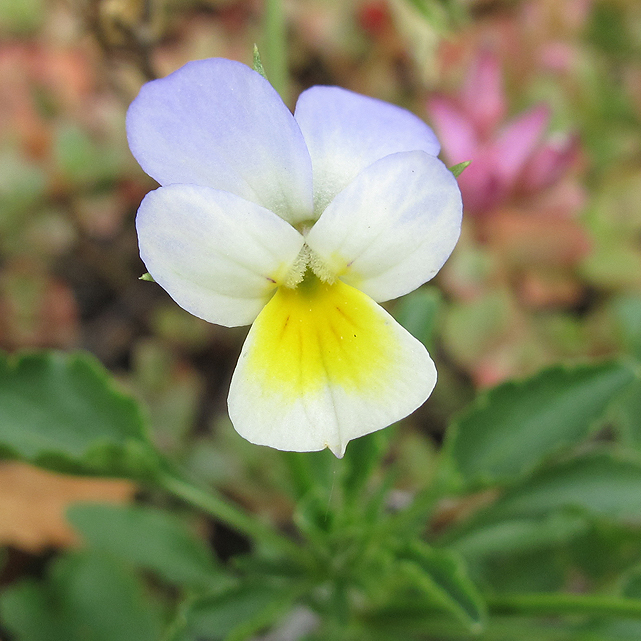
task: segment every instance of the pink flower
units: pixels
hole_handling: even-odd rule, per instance
[[[540,104],[521,114],[506,124],[501,125],[506,113],[506,101],[498,59],[490,52],[482,52],[472,64],[466,80],[456,99],[436,95],[428,101],[428,111],[441,142],[446,161],[451,165],[470,160],[471,164],[458,179],[466,211],[472,214],[485,214],[505,203],[515,195],[535,193],[554,185],[563,175],[576,156],[579,147],[576,136],[558,136],[543,140],[543,136],[549,122],[550,112],[546,105]]]

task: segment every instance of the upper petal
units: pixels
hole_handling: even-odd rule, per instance
[[[191,313],[210,322],[228,326],[246,325],[253,321],[278,285],[285,279],[304,242],[301,234],[271,211],[230,193],[194,185],[171,185],[149,192],[141,204],[136,220],[141,257],[151,275],[179,305]]]
[[[131,151],[145,171],[162,185],[177,183],[191,183],[228,191],[270,209],[286,220],[296,222],[310,218],[312,203],[312,182],[311,163],[302,134],[291,113],[271,86],[265,79],[242,63],[223,59],[209,59],[191,62],[164,78],[145,84],[127,112],[127,134]]]
[[[423,152],[415,151],[390,155],[378,161],[361,172],[330,204],[308,234],[306,242],[320,257],[330,271],[379,302],[406,294],[434,276],[451,253],[459,237],[462,213],[461,195],[455,178],[440,160]]]
[[[342,456],[348,441],[387,426],[412,412],[426,400],[436,383],[436,370],[424,346],[399,325],[387,312],[361,292],[339,281],[331,285],[312,278],[311,282],[304,281],[297,289],[280,288],[252,325],[232,379],[229,396],[229,413],[236,430],[251,442],[291,451],[314,451],[329,447],[338,457]]]
[[[317,86],[304,91],[299,97],[295,111],[295,117],[303,133],[311,156],[314,176],[314,215],[318,217],[330,201],[363,169],[384,156],[401,151],[420,150],[436,156],[441,148],[431,129],[415,115],[397,106],[336,87]]]

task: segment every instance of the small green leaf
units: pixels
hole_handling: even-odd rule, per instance
[[[16,641],[156,641],[160,638],[161,624],[158,607],[148,599],[142,584],[131,572],[108,556],[82,553],[56,559],[44,583],[27,579],[7,589],[0,599],[0,613],[4,626],[13,634]]]
[[[455,177],[456,178],[458,178],[469,165],[470,165],[472,161],[465,161],[460,163],[459,163],[449,168]]]
[[[150,282],[155,282],[154,278],[147,272],[141,276],[140,275],[139,280]]]
[[[477,559],[494,555],[502,555],[535,550],[546,548],[564,543],[582,533],[589,527],[586,519],[577,515],[565,514],[553,514],[542,518],[525,518],[506,520],[469,531],[453,540],[448,540],[447,547],[456,551],[468,559]]]
[[[264,69],[258,47],[255,43],[253,49],[253,70],[260,74],[260,75],[267,80],[267,76]]]
[[[641,515],[641,462],[619,458],[611,454],[600,453],[576,459],[545,469],[506,492],[498,501],[485,512],[483,519],[493,521],[524,516],[545,515],[553,511],[575,508],[594,514],[623,519],[638,519]]]
[[[159,466],[159,459],[147,437],[140,409],[134,400],[117,389],[108,372],[90,355],[83,353],[66,354],[54,352],[27,353],[10,359],[0,353],[0,454],[19,459],[51,469],[64,472],[140,478],[152,475]]]
[[[636,378],[632,368],[620,362],[605,363],[572,367],[556,366],[545,370],[531,378],[521,382],[507,382],[478,397],[467,411],[454,422],[448,434],[447,448],[466,483],[494,483],[513,479],[531,470],[545,457],[563,448],[580,442],[588,436],[592,428],[614,398]]]
[[[629,350],[630,354],[634,356],[638,359],[641,359],[641,296],[629,296],[618,297],[613,303],[613,310],[618,327],[621,340],[624,346]]]
[[[381,459],[386,454],[389,433],[384,431],[377,431],[354,440],[349,445],[344,456],[344,471],[342,482],[347,501],[351,503],[359,497],[359,493],[366,485]]]
[[[290,609],[296,596],[294,590],[268,584],[261,584],[239,586],[217,594],[196,600],[186,612],[186,630],[197,638],[205,638],[209,641],[238,641],[248,638],[259,630],[273,623]]]
[[[120,506],[104,504],[75,504],[68,510],[67,517],[74,528],[78,530],[90,548],[107,552],[137,566],[154,572],[171,583],[184,584],[197,588],[219,586],[227,581],[218,567],[208,547],[189,531],[181,519],[174,515],[155,508],[144,506]]]
[[[463,561],[452,551],[434,549],[418,541],[413,543],[401,552],[399,559],[403,574],[420,589],[425,592],[428,599],[436,603],[448,611],[471,632],[478,633],[482,630],[486,616],[485,605],[478,591],[468,576]]]
[[[635,380],[623,393],[617,400],[616,409],[616,423],[623,443],[638,450],[641,446],[641,380]]]

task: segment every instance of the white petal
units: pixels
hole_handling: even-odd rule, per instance
[[[329,271],[380,302],[401,296],[418,287],[436,274],[452,251],[459,237],[462,212],[462,202],[456,179],[440,160],[422,152],[405,152],[385,157],[361,172],[352,183],[335,198],[309,232],[305,242],[321,257]]]
[[[131,151],[145,171],[163,185],[178,183],[198,184],[228,191],[270,209],[288,221],[293,222],[310,218],[312,203],[312,184],[311,163],[302,134],[291,113],[268,82],[257,73],[239,62],[221,59],[210,59],[191,62],[164,78],[145,84],[127,112],[127,133]]]
[[[401,151],[421,150],[434,156],[439,153],[440,146],[432,130],[414,114],[397,106],[336,87],[315,86],[302,93],[296,105],[295,117],[301,128],[311,155],[314,177],[314,215],[318,217],[330,201],[364,168],[387,155]]]
[[[251,328],[232,379],[229,396],[229,413],[236,430],[250,442],[290,451],[315,451],[329,447],[335,455],[342,457],[348,441],[382,428],[406,416],[422,404],[430,394],[436,382],[436,370],[424,346],[399,325],[388,313],[363,293],[339,281],[331,285],[309,277],[296,289],[281,287],[259,315]]]
[[[252,322],[276,288],[286,277],[303,244],[303,238],[293,227],[270,211],[230,193],[194,185],[171,185],[149,192],[141,204],[136,220],[141,257],[151,275],[179,305],[191,313],[210,322],[228,326],[244,325]]]

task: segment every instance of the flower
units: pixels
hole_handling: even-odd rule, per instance
[[[126,114],[130,149],[144,170],[162,185],[141,202],[136,221],[141,256],[150,274],[182,308],[207,321],[227,326],[252,324],[233,375],[228,400],[229,414],[236,430],[249,441],[285,450],[314,451],[327,447],[341,457],[349,440],[382,428],[414,411],[432,393],[437,372],[425,348],[376,303],[402,296],[434,276],[450,254],[460,234],[462,204],[455,178],[436,156],[440,148],[432,131],[419,119],[401,108],[335,87],[314,87],[301,94],[293,116],[265,78],[240,63],[223,59],[192,61],[168,77],[145,84]]]
[[[472,161],[459,180],[466,211],[472,214],[486,214],[502,205],[517,192],[535,194],[557,183],[577,157],[579,140],[575,135],[558,135],[542,142],[542,138],[550,118],[549,108],[541,103],[500,127],[507,110],[507,103],[502,84],[500,66],[496,57],[488,52],[482,52],[473,62],[461,91],[457,99],[434,95],[427,103],[428,112],[443,143],[445,157],[450,164]]]

